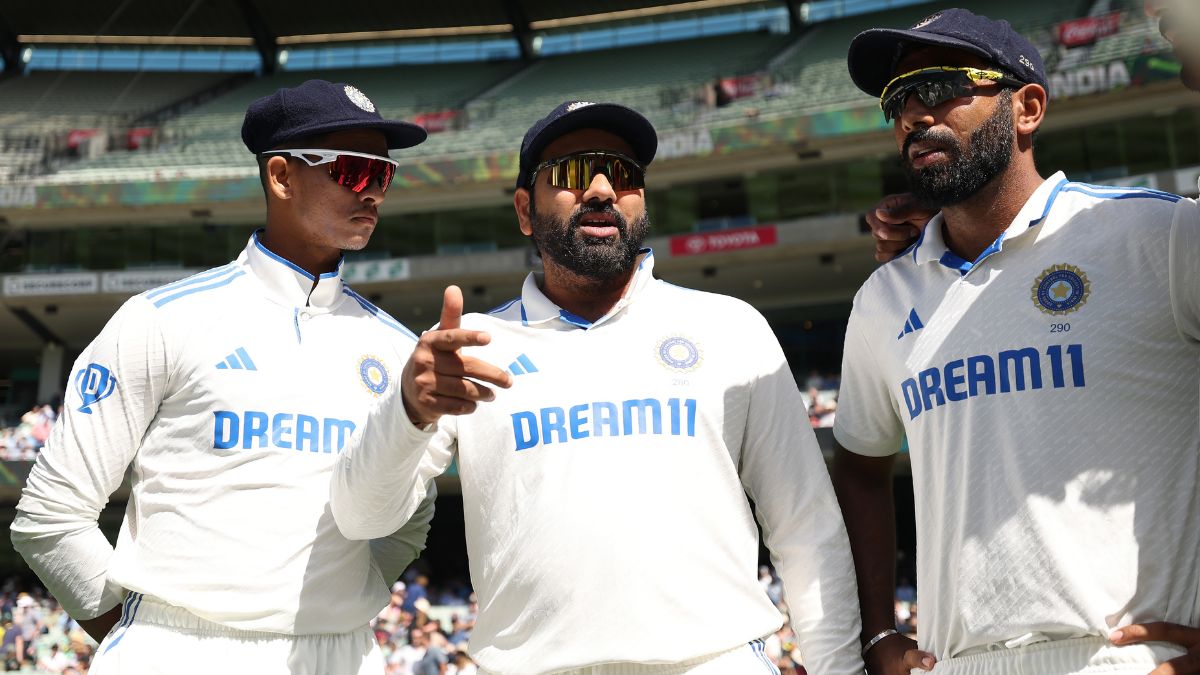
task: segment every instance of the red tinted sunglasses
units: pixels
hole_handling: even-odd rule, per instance
[[[331,179],[356,193],[360,193],[374,182],[378,182],[382,191],[386,192],[395,174],[398,162],[389,158],[370,154],[341,150],[319,149],[286,149],[266,151],[262,155],[289,155],[303,160],[310,166],[326,165]]]

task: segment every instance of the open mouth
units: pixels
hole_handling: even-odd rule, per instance
[[[603,212],[585,214],[579,221],[579,231],[586,236],[601,238],[612,237],[619,235],[618,219],[614,214]]]
[[[924,142],[912,143],[908,153],[908,158],[911,165],[916,168],[928,165],[932,163],[949,159],[949,152],[948,148],[938,143]]]

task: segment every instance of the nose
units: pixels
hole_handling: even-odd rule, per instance
[[[358,197],[359,201],[368,204],[372,204],[376,206],[382,204],[385,198],[385,193],[378,180],[371,180],[368,184],[362,191],[358,193]]]
[[[583,193],[582,198],[584,202],[596,201],[609,202],[615,201],[616,197],[615,191],[612,186],[607,176],[599,172],[593,176],[591,183]]]
[[[904,102],[899,120],[901,127],[906,134],[919,128],[928,128],[935,123],[933,111],[922,102],[918,96],[910,94]]]

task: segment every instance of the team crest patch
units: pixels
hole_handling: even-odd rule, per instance
[[[578,101],[572,103],[567,106],[567,112],[572,112],[581,108],[589,106],[594,105],[594,103],[587,101]]]
[[[673,336],[664,339],[657,345],[657,353],[660,360],[666,367],[680,371],[690,371],[696,369],[702,361],[702,355],[697,345],[689,339],[679,336]]]
[[[941,18],[942,14],[940,12],[929,16],[912,26],[910,30],[918,30],[925,27]]]
[[[390,381],[390,375],[385,365],[378,359],[372,356],[364,356],[359,365],[359,373],[364,386],[373,394],[377,396],[385,393]]]
[[[1034,304],[1043,312],[1054,315],[1064,315],[1075,311],[1086,302],[1090,294],[1090,282],[1086,274],[1078,267],[1065,263],[1052,266],[1043,271],[1034,282],[1031,293]]]
[[[361,109],[367,112],[375,112],[376,108],[372,102],[365,94],[355,87],[350,85],[346,85],[343,90],[351,102]]]

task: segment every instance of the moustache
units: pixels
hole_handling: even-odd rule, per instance
[[[959,142],[949,132],[937,132],[927,128],[922,128],[909,133],[905,139],[900,155],[901,164],[906,166],[911,164],[910,153],[911,145],[918,142],[930,141],[943,147],[945,152],[952,158],[960,156],[962,152]]]

